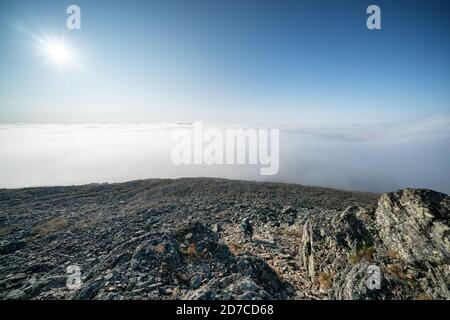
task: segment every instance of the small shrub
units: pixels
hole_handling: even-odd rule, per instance
[[[391,264],[386,266],[389,273],[393,275],[402,280],[405,280],[410,278],[405,272],[404,274],[403,268],[398,264]]]
[[[355,264],[364,261],[369,261],[373,260],[373,255],[376,249],[372,246],[363,245],[353,253],[349,255],[348,259],[350,263]]]
[[[184,241],[184,238],[187,234],[195,232],[194,231],[194,229],[192,225],[183,225],[176,229],[174,233],[176,239],[180,242]]]

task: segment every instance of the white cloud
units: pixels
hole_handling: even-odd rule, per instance
[[[280,169],[278,175],[272,177],[260,176],[258,166],[174,166],[170,160],[171,140],[171,129],[181,126],[190,127],[190,123],[62,125],[0,125],[0,187],[16,187],[81,184],[95,182],[117,182],[149,178],[173,178],[187,176],[214,176],[227,178],[259,180],[266,179],[310,185],[317,185],[348,189],[382,192],[405,187],[422,187],[450,193],[450,149],[450,115],[443,114],[431,116],[406,123],[372,126],[282,126],[280,136]],[[219,128],[238,127],[243,125],[213,124]],[[242,127],[254,127],[249,124]]]

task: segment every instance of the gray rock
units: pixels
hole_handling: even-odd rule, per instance
[[[292,205],[288,205],[282,208],[284,209],[281,210],[281,214],[295,215],[297,212],[298,211],[291,206]]]
[[[202,278],[201,275],[195,275],[195,276],[191,278],[190,285],[191,287],[195,289],[199,287],[200,286],[202,282]]]
[[[0,246],[0,255],[4,255],[13,253],[24,248],[26,246],[26,242],[21,240],[17,241],[15,241],[7,242],[1,245]]]
[[[218,223],[214,223],[216,224],[213,224],[211,230],[212,228],[212,231],[216,233],[219,232],[220,228]]]
[[[5,278],[0,280],[0,290],[5,290],[18,287],[19,286],[26,280],[27,276],[25,273],[18,273],[20,274],[11,275]]]
[[[23,290],[19,289],[15,289],[15,290],[10,291],[6,297],[6,299],[11,300],[20,300],[27,299],[29,296]]]
[[[425,261],[433,264],[450,264],[450,200],[448,196],[444,194],[428,190],[406,189],[392,193],[383,194],[379,201],[379,205],[376,211],[376,221],[381,239],[388,248],[397,254],[408,263],[423,264]]]
[[[99,281],[91,281],[85,284],[84,284],[82,288],[74,295],[73,299],[76,300],[87,300],[94,299],[98,292],[102,286],[102,283]]]
[[[302,242],[302,258],[303,266],[307,272],[312,282],[315,278],[314,257],[314,253],[313,230],[311,221],[307,221],[303,227]]]

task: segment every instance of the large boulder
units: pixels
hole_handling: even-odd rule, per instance
[[[361,218],[366,212],[366,210],[357,206],[350,206],[340,213],[333,211],[321,211],[310,214],[303,226],[302,239],[302,243],[300,257],[303,267],[307,271],[310,278],[313,282],[317,275],[321,272],[333,273],[345,268],[349,261],[348,256],[356,253],[368,248],[372,249],[374,245],[374,240],[372,235]]]
[[[376,213],[376,221],[381,239],[388,248],[408,263],[422,265],[429,263],[437,265],[450,263],[450,201],[448,195],[429,190],[417,189],[406,189],[392,193],[388,193],[381,196]]]
[[[178,242],[171,235],[165,234],[164,235],[155,237],[151,239],[144,241],[137,246],[130,261],[130,269],[135,270],[144,271],[153,270],[156,268],[166,272],[175,269],[178,265],[180,263],[179,248]]]

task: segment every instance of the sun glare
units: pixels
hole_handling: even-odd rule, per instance
[[[50,59],[54,62],[58,64],[66,64],[71,61],[70,60],[70,51],[68,47],[62,43],[52,43],[48,44],[46,49]]]
[[[71,45],[66,41],[62,39],[57,39],[49,37],[46,37],[46,39],[39,39],[41,55],[42,55],[44,59],[60,67],[67,67],[71,65],[77,64],[75,60],[75,51]]]

